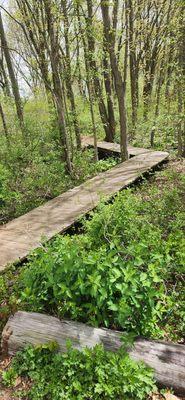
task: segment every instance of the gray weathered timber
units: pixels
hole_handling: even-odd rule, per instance
[[[0,227],[0,272],[4,270],[9,264],[22,260],[33,250],[42,245],[43,239],[48,240],[57,234],[63,232],[73,224],[81,217],[96,207],[99,201],[103,198],[109,198],[125,187],[134,182],[142,175],[168,158],[168,153],[159,151],[150,151],[136,156],[129,160],[120,164],[105,172],[101,173],[97,176],[88,180],[79,186],[72,189],[47,202],[46,204],[34,209],[26,214]]]
[[[122,333],[117,331],[112,331],[107,329],[93,328],[77,322],[61,320],[54,317],[37,313],[19,312],[12,317],[8,321],[3,331],[2,338],[2,347],[5,354],[13,355],[27,344],[42,344],[51,341],[56,341],[59,346],[59,350],[63,353],[66,349],[66,340],[70,339],[74,347],[80,350],[85,347],[92,347],[99,343],[103,344],[106,350],[113,351],[117,351],[120,347],[122,342],[120,340]],[[172,388],[178,393],[185,394],[185,347],[184,345],[147,340],[143,338],[137,338],[134,343],[134,347],[128,350],[131,357],[135,360],[141,360],[154,369],[155,378],[160,385]]]
[[[103,151],[120,155],[120,144],[116,143],[107,142],[103,141],[98,141],[97,144],[98,149],[102,151]],[[141,148],[135,147],[128,145],[128,153],[130,157],[132,157],[138,155],[147,153],[151,151],[150,149]],[[82,146],[83,148],[94,147],[94,138],[90,136],[83,136],[82,139]]]

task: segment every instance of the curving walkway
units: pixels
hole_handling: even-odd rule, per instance
[[[45,204],[10,222],[0,227],[0,271],[4,270],[9,264],[22,260],[28,256],[29,252],[41,246],[43,239],[49,240],[57,234],[63,232],[73,224],[82,216],[96,207],[101,198],[110,197],[122,189],[135,181],[142,175],[168,158],[168,152],[154,151],[130,147],[129,151],[134,157],[95,177],[49,201]],[[118,153],[119,151],[119,145],[102,142],[97,146],[100,147],[103,145],[106,151],[112,151],[111,146],[115,146]],[[83,139],[83,145],[93,145],[87,140]]]

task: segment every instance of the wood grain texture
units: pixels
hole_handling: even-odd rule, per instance
[[[119,164],[106,172],[101,173],[97,176],[88,180],[84,183],[64,193],[43,205],[12,221],[0,227],[0,272],[4,270],[9,264],[22,260],[33,250],[42,245],[43,239],[48,240],[57,234],[63,232],[72,225],[82,216],[94,209],[102,198],[109,198],[138,179],[143,174],[150,170],[168,158],[168,153],[159,151],[148,151],[150,152],[140,154],[125,162]]]
[[[3,331],[2,338],[2,347],[5,353],[12,355],[22,348],[27,344],[33,344],[46,343],[50,341],[54,341],[58,342],[60,351],[63,352],[66,350],[66,340],[70,339],[74,347],[80,350],[85,347],[92,347],[97,344],[103,344],[106,350],[113,351],[117,351],[121,345],[121,339],[122,333],[117,331],[112,331],[107,329],[93,328],[77,322],[61,320],[61,321],[54,317],[38,313],[18,312],[11,318],[10,318]],[[131,357],[135,360],[141,360],[154,369],[155,377],[157,381],[160,385],[172,388],[178,393],[185,394],[185,345],[167,343],[160,341],[147,340],[143,338],[137,338],[134,343],[134,347],[128,350]]]

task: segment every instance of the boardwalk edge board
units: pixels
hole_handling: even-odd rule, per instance
[[[105,329],[91,327],[81,323],[72,321],[60,320],[54,317],[38,313],[18,311],[14,316],[10,318],[5,327],[2,334],[2,347],[4,354],[13,355],[18,351],[24,348],[26,344],[30,344],[34,345],[47,343],[54,340],[58,343],[60,352],[66,351],[66,340],[69,339],[74,347],[80,350],[85,347],[93,347],[97,344],[103,344],[104,348],[107,350],[116,352],[122,344],[121,338],[123,334],[122,332]],[[131,358],[137,361],[143,361],[154,370],[154,376],[159,385],[173,389],[176,393],[185,394],[185,346],[161,341],[149,340],[139,337],[135,341],[133,347],[127,350]]]

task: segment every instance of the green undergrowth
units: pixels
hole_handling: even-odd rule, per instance
[[[1,296],[7,299],[6,310],[12,298],[13,306],[34,311],[50,313],[61,318],[69,318],[87,323],[96,326],[103,326],[149,337],[158,338],[162,337],[174,340],[183,338],[185,330],[185,293],[184,288],[185,266],[185,247],[184,226],[185,222],[184,203],[184,174],[173,171],[173,165],[167,171],[156,173],[156,179],[150,183],[145,183],[137,189],[128,189],[116,196],[112,204],[101,204],[96,212],[92,213],[89,220],[84,222],[84,233],[80,234],[59,236],[49,244],[45,245],[34,253],[17,278],[16,288],[8,287],[6,281],[4,286],[6,293]]]
[[[59,134],[56,124],[56,118],[54,110],[49,109],[43,94],[38,92],[36,98],[25,100],[24,109],[24,119],[26,138],[26,143],[24,143],[18,122],[14,113],[13,103],[4,99],[3,106],[6,117],[9,139],[8,144],[4,134],[2,125],[0,120],[0,225],[27,212],[79,184],[91,177],[97,174],[113,167],[119,161],[114,158],[94,162],[94,153],[92,149],[88,149],[81,151],[76,151],[75,138],[73,128],[70,121],[71,134],[70,141],[74,143],[74,147],[71,152],[73,171],[71,177],[66,171],[66,167],[63,161],[63,152],[60,145]],[[92,126],[89,111],[88,102],[80,101],[79,97],[79,108],[78,112],[81,135],[92,135]],[[100,123],[98,131],[102,131],[102,127]]]
[[[51,345],[34,348],[30,346],[21,352],[17,353],[10,368],[3,375],[4,384],[11,387],[14,383],[17,377],[27,378],[31,382],[30,389],[25,391],[21,389],[16,393],[19,399],[25,396],[31,400],[35,400],[48,399],[57,400],[61,399],[65,400],[101,400],[125,400],[146,399],[150,393],[156,389],[152,371],[143,364],[132,361],[122,350],[115,354],[104,350],[102,346],[98,345],[91,349],[86,348],[81,352],[71,348],[69,343],[67,352],[63,354],[59,354],[54,351]]]
[[[2,330],[6,323],[10,315],[17,311],[18,303],[18,298],[20,295],[20,291],[18,283],[20,278],[20,270],[16,270],[16,267],[12,267],[8,270],[4,273],[5,274],[0,275],[0,336]]]
[[[105,160],[99,160],[96,164],[94,161],[94,154],[93,150],[87,150],[83,152],[75,152],[73,160],[73,175],[69,176],[65,170],[65,166],[61,159],[59,151],[51,144],[45,144],[43,149],[34,149],[30,146],[22,152],[22,142],[14,144],[16,146],[9,151],[4,151],[0,165],[0,224],[25,213],[73,187],[78,185],[89,178],[114,166],[119,161],[114,158],[110,158]]]
[[[107,352],[99,345],[92,349],[84,349],[81,353],[67,344],[67,353],[58,355],[55,346],[49,345],[34,348],[29,346],[15,356],[10,366],[3,374],[3,384],[9,387],[19,399],[40,400],[52,399],[103,400],[118,399],[122,400],[148,399],[150,393],[156,391],[153,372],[141,363],[136,363],[126,354],[124,344],[128,345],[128,340],[138,335],[181,342],[185,332],[185,292],[184,288],[185,272],[185,242],[184,231],[185,223],[184,200],[185,177],[180,168],[175,169],[172,165],[135,189],[128,189],[116,196],[112,203],[106,204],[102,202],[96,211],[92,212],[88,220],[83,220],[83,233],[56,237],[50,244],[45,244],[31,255],[28,263],[18,270],[14,267],[0,276],[0,329],[4,326],[10,314],[19,309],[48,313],[56,316],[84,322],[94,326],[102,326],[123,331],[123,348],[116,354]],[[22,382],[17,389],[17,382]]]

